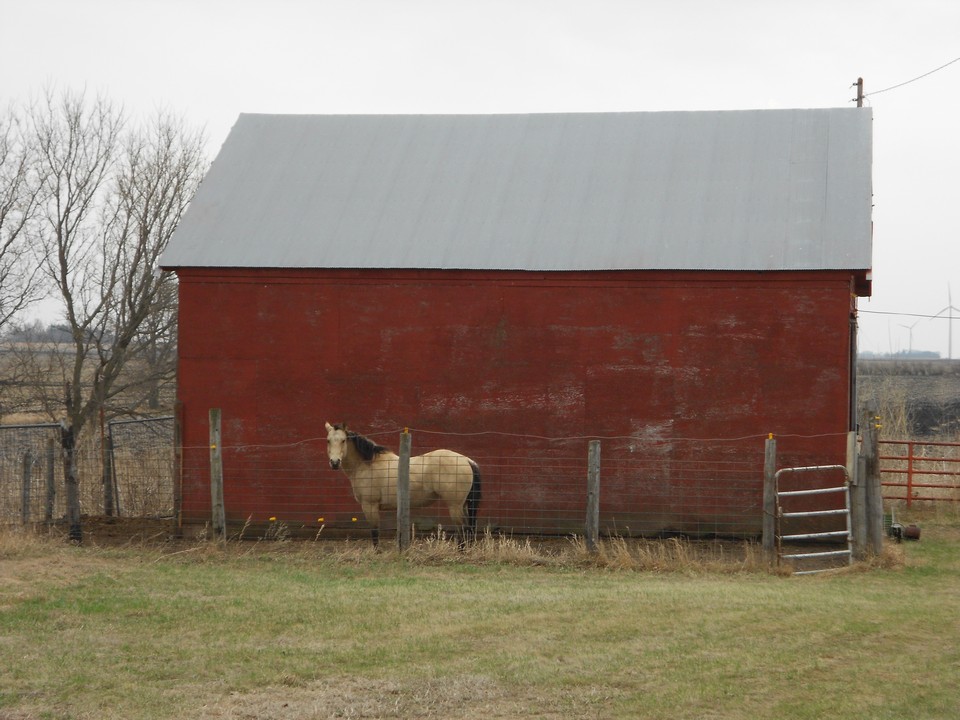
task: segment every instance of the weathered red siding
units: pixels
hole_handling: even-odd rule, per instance
[[[224,412],[224,444],[236,446],[290,446],[269,449],[281,476],[284,463],[315,464],[317,481],[302,499],[304,506],[323,507],[330,492],[349,496],[344,476],[327,469],[323,442],[299,442],[324,436],[323,421],[348,422],[360,432],[407,426],[456,433],[500,432],[551,437],[630,436],[667,439],[757,437],[758,449],[767,432],[794,437],[784,463],[843,463],[850,394],[850,319],[853,276],[850,272],[705,272],[485,273],[466,271],[285,271],[180,269],[179,397],[183,403],[185,460],[184,520],[206,520],[210,501],[205,466],[208,440],[207,411],[216,406]],[[289,491],[279,481],[247,478],[228,484],[227,511],[231,520],[264,519]],[[631,492],[626,478],[605,487],[604,501],[622,503],[625,518],[651,500]],[[456,449],[475,457],[504,452],[502,435],[476,435],[462,440]],[[480,517],[497,517],[497,492],[487,492]],[[755,501],[731,494],[730,509]],[[666,516],[677,498],[659,500]],[[484,479],[496,488],[495,472]],[[680,520],[690,511],[675,507]]]

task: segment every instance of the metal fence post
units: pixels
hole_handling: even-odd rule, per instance
[[[906,499],[906,505],[908,509],[912,507],[913,491],[913,483],[914,465],[915,449],[913,441],[907,441],[907,470]]]
[[[586,510],[585,538],[588,551],[592,553],[597,551],[599,538],[599,508],[601,440],[590,440],[588,448],[587,499]]]
[[[104,504],[104,513],[106,517],[113,517],[115,512],[113,478],[114,478],[113,467],[113,443],[112,428],[108,423],[105,430],[101,427],[102,441],[102,477]]]
[[[406,427],[400,436],[397,485],[397,538],[398,548],[401,552],[407,549],[410,543],[411,535],[410,501],[410,471],[411,437]]]

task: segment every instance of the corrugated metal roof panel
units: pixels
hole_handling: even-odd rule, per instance
[[[871,110],[847,109],[571,114],[407,116],[322,116],[240,115],[162,258],[163,267],[385,268],[537,270],[695,269],[716,270],[870,269],[871,263]]]

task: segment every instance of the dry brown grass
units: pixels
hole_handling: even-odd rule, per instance
[[[251,693],[234,693],[215,705],[205,708],[199,718],[211,719],[228,718],[232,720],[270,720],[274,718],[408,718],[464,720],[482,717],[491,720],[533,717],[549,720],[560,720],[568,717],[568,710],[551,710],[551,706],[570,707],[574,702],[587,703],[591,694],[608,698],[611,691],[555,690],[547,694],[531,688],[520,692],[485,675],[466,675],[453,678],[428,678],[400,683],[396,681],[343,676],[327,678],[320,682],[301,683],[294,681],[287,685],[259,689]]]
[[[583,568],[641,572],[717,573],[768,572],[770,567],[763,557],[762,550],[755,543],[729,540],[700,541],[687,538],[650,539],[617,537],[601,539],[595,553],[589,550],[584,539],[579,536],[552,539],[496,535],[489,532],[481,534],[474,542],[462,546],[456,537],[445,535],[442,530],[429,536],[416,539],[402,555],[391,542],[384,542],[377,551],[366,541],[331,541],[327,543],[329,554],[342,562],[359,563],[372,559],[397,560],[416,565],[471,564],[478,565],[507,565],[524,567]]]
[[[494,565],[567,569],[600,569],[609,571],[696,574],[772,573],[783,575],[790,572],[788,567],[777,568],[770,566],[757,542],[726,539],[701,540],[685,537],[651,538],[609,537],[600,539],[595,552],[591,552],[582,536],[553,537],[510,536],[484,532],[471,543],[461,544],[457,536],[446,534],[442,528],[432,534],[417,537],[402,554],[391,537],[383,538],[379,547],[375,549],[368,539],[339,540],[325,539],[320,532],[312,540],[294,539],[282,522],[254,532],[247,525],[225,542],[214,542],[208,531],[201,529],[189,538],[173,540],[173,523],[168,520],[145,520],[133,518],[84,518],[84,546],[96,548],[139,548],[148,553],[224,556],[267,554],[308,556],[318,555],[338,563],[361,566],[368,563],[397,562],[415,566],[470,565]],[[34,545],[41,554],[49,543],[59,548],[67,539],[65,526],[40,529],[39,534],[15,527],[0,533],[0,559],[5,547]],[[876,567],[895,567],[896,563],[875,563]]]
[[[413,566],[501,566],[593,570],[630,573],[682,574],[692,576],[710,574],[761,574],[790,575],[793,569],[787,564],[777,566],[767,561],[758,542],[727,539],[700,540],[687,537],[651,538],[614,537],[600,539],[595,552],[591,552],[582,536],[553,537],[510,536],[484,532],[471,543],[461,544],[457,536],[446,534],[442,528],[431,534],[417,537],[402,554],[391,537],[384,537],[377,549],[366,539],[327,539],[321,531],[311,539],[294,538],[282,522],[255,531],[246,526],[224,542],[216,541],[202,528],[189,537],[174,540],[174,524],[168,520],[145,520],[133,518],[84,518],[84,546],[94,548],[139,548],[145,553],[159,556],[216,557],[254,556],[262,554],[299,557],[308,560],[318,556],[327,561],[360,567],[383,563]],[[3,542],[10,547],[22,542],[28,547],[34,537],[39,547],[52,543],[58,547],[67,541],[67,527],[42,528],[40,536],[13,527]],[[902,567],[903,556],[896,545],[886,545],[883,556],[854,564],[853,570]],[[824,561],[825,566],[841,565],[833,559]]]

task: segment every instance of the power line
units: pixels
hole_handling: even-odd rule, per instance
[[[924,78],[946,68],[955,63],[960,62],[960,56],[943,65],[914,78],[886,88],[865,94],[861,97],[865,98],[899,88]]]
[[[949,317],[941,314],[931,315],[933,314],[923,314],[902,312],[884,311],[876,311],[860,309],[857,313],[864,314],[869,314],[895,316],[923,318],[930,319],[950,319]]]

